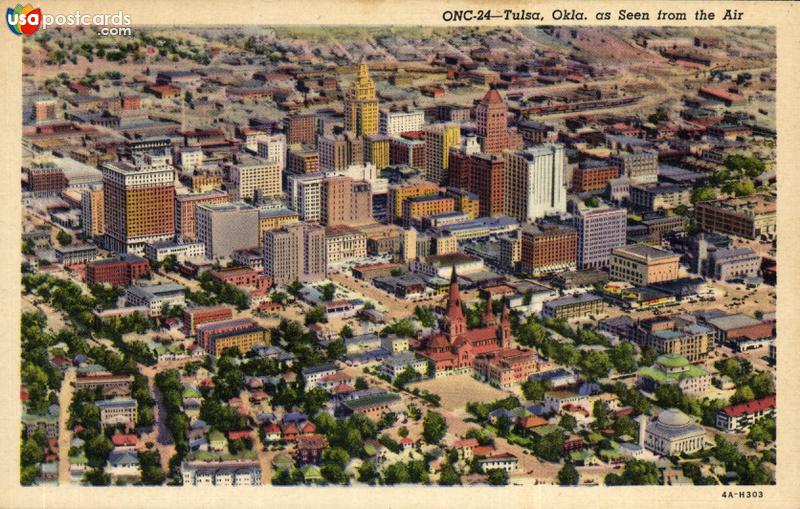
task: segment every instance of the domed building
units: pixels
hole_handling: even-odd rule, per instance
[[[664,456],[695,452],[704,448],[705,444],[705,432],[703,428],[695,423],[692,418],[676,408],[671,408],[662,412],[654,419],[647,423],[644,435],[644,448],[653,452]]]
[[[692,365],[686,357],[673,353],[668,353],[658,357],[653,366],[640,368],[637,372],[637,386],[644,391],[654,393],[663,384],[676,384],[686,395],[701,395],[710,389],[711,381],[711,374],[700,366]]]

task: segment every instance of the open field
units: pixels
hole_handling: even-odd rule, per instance
[[[440,395],[442,407],[452,411],[461,410],[471,401],[494,401],[508,396],[510,394],[478,381],[467,375],[457,375],[422,381],[409,385],[410,389],[417,388]]]

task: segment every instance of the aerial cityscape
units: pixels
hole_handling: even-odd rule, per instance
[[[325,485],[774,485],[776,468],[776,33],[771,27],[693,28],[631,27],[133,27],[130,36],[103,37],[89,27],[45,29],[23,41],[20,484],[29,485],[298,486]]]

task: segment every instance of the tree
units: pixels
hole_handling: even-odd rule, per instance
[[[747,384],[752,390],[755,398],[762,398],[775,392],[775,386],[771,374],[767,372],[762,372],[751,377]]]
[[[328,360],[336,360],[342,357],[346,352],[346,347],[342,339],[341,339],[330,342],[326,348],[326,356]]]
[[[327,283],[321,287],[321,296],[322,300],[327,302],[333,300],[335,296],[336,286],[332,283]]]
[[[429,328],[434,327],[436,322],[436,318],[434,313],[431,307],[424,307],[416,306],[414,309],[414,316],[424,327]]]
[[[601,400],[596,400],[593,405],[593,410],[592,414],[595,420],[595,424],[596,428],[600,429],[604,429],[609,425],[610,419],[610,412],[605,402]]]
[[[346,324],[341,328],[340,333],[340,337],[344,339],[351,338],[355,335],[351,327],[347,324]]]
[[[44,453],[42,447],[34,440],[29,438],[22,443],[20,451],[20,462],[22,466],[30,466],[42,462],[44,459]]]
[[[139,453],[139,457],[142,483],[146,485],[161,485],[166,478],[161,466],[161,457],[158,450],[146,450]]]
[[[580,478],[579,474],[575,467],[570,463],[567,462],[558,472],[558,478],[559,484],[563,486],[578,485]]]
[[[488,476],[488,481],[489,485],[496,486],[500,486],[507,485],[509,480],[508,474],[505,470],[501,469],[491,469],[487,472]]]
[[[421,375],[416,371],[409,364],[398,374],[392,384],[401,389],[405,387],[409,383],[419,379]]]
[[[396,462],[385,468],[384,476],[384,480],[387,485],[401,484],[409,482],[409,473],[406,464],[401,462]]]
[[[67,246],[71,244],[73,239],[70,234],[63,230],[58,230],[56,235],[56,239],[61,246]]]
[[[698,202],[706,201],[710,201],[716,199],[716,192],[714,188],[709,186],[704,187],[696,188],[692,190],[691,195],[691,203],[694,204]]]
[[[637,422],[632,419],[628,416],[619,416],[615,421],[612,426],[615,436],[620,437],[624,435],[628,435],[632,437],[636,437],[638,432],[638,427]]]
[[[430,444],[437,444],[444,436],[448,428],[446,421],[439,413],[429,411],[423,420],[423,436],[426,442]]]
[[[635,349],[632,343],[624,341],[610,350],[610,359],[616,370],[620,373],[630,373],[636,370],[638,366],[635,357]]]
[[[283,305],[287,300],[289,296],[284,292],[280,291],[276,291],[271,293],[270,298],[271,302]]]
[[[297,280],[295,280],[287,286],[287,289],[288,293],[294,297],[297,297],[302,289],[304,285]]]
[[[445,486],[460,485],[461,483],[460,477],[453,466],[449,463],[445,463],[442,467],[440,474],[439,481],[439,485]]]
[[[755,395],[753,391],[749,386],[745,385],[737,388],[734,394],[730,399],[730,404],[737,404],[751,401],[755,399]]]
[[[305,324],[308,325],[321,322],[323,323],[326,322],[325,309],[321,306],[315,306],[306,313],[305,320]]]
[[[580,363],[581,371],[588,380],[595,381],[608,375],[611,364],[608,354],[606,352],[593,350],[585,354],[581,359]]]
[[[363,377],[357,377],[355,381],[355,386],[353,387],[357,390],[364,390],[368,388],[368,385],[366,381]]]
[[[557,430],[550,433],[541,438],[534,446],[534,453],[540,458],[546,461],[553,462],[558,462],[560,458],[563,446],[563,433],[561,430]]]
[[[752,424],[747,436],[748,440],[752,443],[769,443],[775,440],[776,434],[776,421],[772,418],[764,418]]]
[[[577,420],[571,414],[565,413],[561,418],[559,422],[559,426],[565,430],[569,432],[573,431],[577,425]]]
[[[543,400],[547,387],[545,383],[537,380],[530,380],[520,384],[525,398],[530,401],[539,401]]]
[[[372,462],[368,461],[363,461],[358,470],[358,479],[360,482],[367,483],[371,485],[374,485],[379,476],[378,472],[375,466]]]
[[[606,485],[655,485],[659,484],[659,473],[654,463],[635,459],[631,459],[626,464],[622,475],[608,474],[605,479]]]

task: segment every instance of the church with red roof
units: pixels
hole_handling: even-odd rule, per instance
[[[511,347],[511,325],[508,307],[504,306],[499,318],[493,311],[491,301],[487,303],[480,328],[468,329],[463,309],[455,267],[452,272],[445,316],[439,320],[439,330],[421,341],[418,353],[430,361],[432,372],[436,377],[454,374],[473,374],[497,387],[508,388],[513,384],[527,380],[528,376],[538,370],[538,358],[534,351]]]

